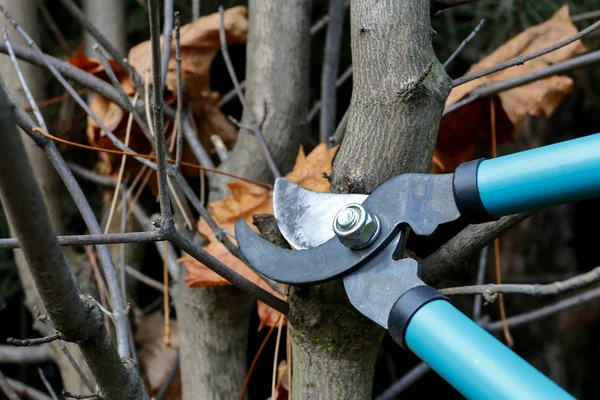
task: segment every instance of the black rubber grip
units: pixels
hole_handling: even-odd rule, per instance
[[[404,348],[407,349],[405,341],[406,330],[412,318],[417,311],[426,304],[435,300],[448,300],[445,296],[432,287],[425,285],[420,285],[412,288],[405,292],[396,302],[392,308],[388,318],[388,330],[393,339]]]
[[[484,159],[479,159],[460,164],[455,170],[453,180],[453,192],[455,201],[458,209],[462,216],[470,223],[479,223],[492,221],[497,219],[489,215],[482,202],[477,184],[477,172],[479,165]]]

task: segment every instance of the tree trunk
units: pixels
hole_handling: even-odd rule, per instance
[[[450,79],[436,57],[432,45],[429,0],[402,2],[391,0],[358,0],[351,3],[351,29],[354,78],[349,120],[345,138],[334,162],[332,192],[368,193],[390,177],[407,172],[425,172],[429,168],[445,101],[450,89]],[[348,302],[340,280],[322,285],[294,290],[292,296],[292,311],[289,319],[293,337],[293,399],[334,398],[370,399],[372,395],[372,383],[375,361],[383,330],[359,315]]]
[[[266,110],[267,116],[262,131],[276,163],[283,175],[292,169],[305,130],[304,121],[308,111],[310,42],[310,22],[311,0],[289,0],[284,2],[268,0],[252,0],[249,5],[249,25],[246,74],[247,89],[245,96],[255,118],[261,119]],[[182,343],[183,399],[196,399],[199,393],[208,393],[215,399],[226,399],[237,398],[241,393],[246,371],[247,347],[250,314],[257,301],[234,287],[219,287],[203,289],[186,289],[183,284],[180,288],[182,301],[177,303],[179,319],[184,316],[179,326]],[[272,181],[272,176],[256,138],[248,131],[242,130],[233,150],[222,169],[231,173],[262,181]],[[227,195],[227,188],[216,182],[211,182],[211,199],[215,200]],[[245,109],[243,121],[250,124],[252,118]],[[236,316],[235,327],[232,326],[232,316]]]
[[[125,0],[83,0],[83,8],[86,15],[95,26],[121,54],[126,55],[128,50],[125,20]],[[84,35],[84,53],[90,57],[98,58],[93,48],[97,41],[87,32]]]
[[[29,137],[23,133],[23,143],[45,201],[53,226],[58,234],[65,234],[60,195],[61,183],[57,174],[44,153]],[[37,0],[0,0],[0,3],[8,9],[19,23],[30,35],[34,40],[38,41],[40,23],[37,17]],[[37,321],[37,316],[33,309],[33,305],[44,311],[31,273],[20,250],[14,250],[14,255],[23,292],[25,297],[24,301],[32,314],[33,320]],[[22,106],[29,105],[24,89],[20,82],[15,68],[8,55],[0,57],[0,77],[9,91]],[[73,368],[56,343],[52,343],[55,361],[58,365],[65,388],[75,393],[88,393],[87,389]],[[20,67],[28,86],[36,102],[45,99],[43,77],[41,70],[29,63],[20,62]],[[91,378],[89,371],[81,353],[75,344],[65,343],[76,361]],[[26,44],[24,39],[10,25],[6,27],[11,42],[22,45]],[[41,324],[33,324],[42,336],[48,334]],[[66,250],[70,259],[73,255],[72,251]]]

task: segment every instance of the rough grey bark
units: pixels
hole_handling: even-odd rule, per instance
[[[0,149],[0,196],[10,226],[20,243],[26,261],[48,315],[65,340],[77,343],[98,384],[103,396],[107,399],[129,398],[134,399],[148,399],[141,377],[131,360],[122,360],[113,345],[109,335],[103,325],[102,314],[94,301],[87,296],[83,295],[67,260],[60,248],[39,188],[36,183],[31,166],[23,155],[25,151],[21,139],[17,134],[16,119],[3,91],[0,98],[0,133],[2,145]]]
[[[346,135],[334,162],[332,188],[334,192],[368,193],[394,175],[409,172],[425,172],[429,168],[444,104],[450,89],[450,80],[432,49],[429,0],[402,2],[391,0],[356,0],[351,5],[351,27],[354,76],[350,113]],[[359,315],[349,304],[340,280],[326,284],[292,291],[290,322],[293,341],[293,399],[326,398],[371,399],[375,360],[383,330]]]
[[[103,35],[107,38],[110,43],[123,54],[127,54],[127,40],[125,20],[125,0],[83,0],[83,8],[86,15]],[[84,52],[91,57],[97,58],[93,48],[96,43],[96,41],[87,31],[84,36]]]
[[[256,119],[261,118],[266,108],[267,116],[262,130],[275,161],[283,175],[292,169],[305,129],[303,122],[308,111],[310,20],[311,0],[293,0],[282,2],[274,2],[270,0],[252,0],[249,5],[249,25],[246,74],[247,82],[246,99]],[[181,286],[181,300],[176,303],[179,316],[184,315],[185,322],[179,326],[182,343],[183,399],[196,399],[199,393],[208,393],[215,399],[239,398],[246,373],[247,345],[250,313],[257,301],[234,287],[218,287],[206,289],[187,289]],[[263,181],[272,181],[272,176],[256,138],[250,132],[242,130],[224,169],[228,172]],[[227,192],[213,184],[210,195],[214,199],[222,197]],[[247,110],[243,119],[243,123],[251,123]],[[232,316],[237,316],[233,327]],[[198,367],[211,365],[209,369]]]
[[[42,192],[54,228],[60,234],[64,234],[63,214],[60,199],[61,182],[57,174],[44,153],[33,141],[27,139],[23,141],[29,159],[33,167],[37,182]],[[39,32],[40,22],[36,11],[37,5],[37,0],[0,0],[0,4],[6,7],[30,34],[35,40],[39,40]],[[25,299],[35,321],[36,316],[31,307],[36,304],[43,310],[33,279],[20,250],[15,250],[14,254]],[[29,104],[14,67],[9,57],[2,55],[0,59],[0,77],[7,88],[21,105]],[[59,367],[62,379],[67,389],[76,393],[87,393],[87,390],[72,368],[69,362],[57,346],[53,343],[54,357]],[[41,70],[32,64],[20,63],[20,67],[27,84],[35,99],[39,101],[45,99]],[[11,42],[18,44],[25,44],[24,40],[9,23],[7,29]],[[67,344],[77,362],[85,368],[83,357],[77,347],[71,344]],[[40,334],[47,334],[42,328]],[[70,257],[72,252],[68,250]]]

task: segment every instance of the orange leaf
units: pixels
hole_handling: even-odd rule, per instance
[[[571,78],[564,76],[553,76],[519,87],[502,92],[493,97],[476,101],[455,111],[442,119],[436,149],[437,160],[442,162],[444,169],[440,171],[439,164],[432,167],[433,172],[450,172],[459,164],[474,157],[476,148],[475,135],[480,136],[484,143],[490,145],[490,101],[496,101],[497,139],[498,144],[515,140],[511,132],[516,131],[517,136],[526,117],[544,115],[549,118],[563,99],[572,90],[573,82]],[[548,21],[525,30],[469,69],[468,74],[493,66],[521,55],[529,54],[561,41],[576,34],[578,30],[570,19],[568,6],[562,6]],[[527,62],[466,83],[453,89],[446,102],[446,107],[455,104],[477,88],[527,74],[580,55],[589,49],[579,40],[555,51]]]

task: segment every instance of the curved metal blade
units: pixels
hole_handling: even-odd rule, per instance
[[[274,190],[274,211],[278,226],[285,239],[296,249],[305,249],[319,246],[335,236],[333,229],[333,220],[337,212],[346,205],[352,203],[362,203],[369,196],[360,194],[337,194],[316,192],[301,187],[284,178],[278,178],[275,183]]]

